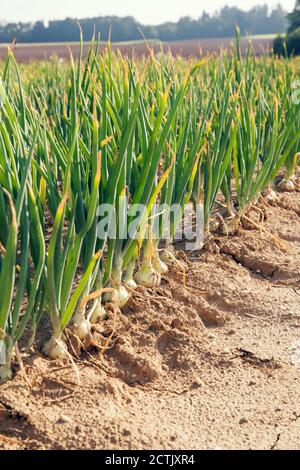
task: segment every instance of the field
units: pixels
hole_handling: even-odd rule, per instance
[[[230,241],[217,242],[196,259],[185,261],[187,280],[185,287],[176,267],[158,289],[152,290],[146,298],[136,295],[118,319],[115,327],[119,343],[99,361],[87,356],[78,363],[82,388],[78,391],[72,368],[48,361],[36,352],[24,359],[30,387],[19,372],[13,382],[0,388],[0,402],[4,404],[0,432],[0,447],[14,449],[240,449],[299,449],[299,364],[299,352],[296,348],[299,340],[299,307],[300,207],[298,194],[281,195],[278,207],[267,209],[268,221],[265,227],[288,242],[289,252],[284,254],[268,237],[254,230],[242,231]],[[111,330],[113,324],[106,322],[107,335]]]
[[[180,55],[186,58],[194,55],[198,56],[200,50],[205,54],[219,52],[221,48],[230,49],[235,38],[220,38],[218,39],[190,40],[178,42],[163,43],[151,41],[149,43],[156,54],[162,50],[166,52],[170,50],[174,56]],[[69,46],[74,56],[78,58],[80,47],[80,43],[70,43],[51,43],[49,44],[18,44],[15,53],[18,62],[28,62],[38,60],[48,59],[54,56],[65,59],[69,56],[68,48]],[[244,54],[248,46],[250,39],[256,53],[260,54],[267,49],[272,49],[274,36],[267,35],[265,36],[255,36],[248,38],[242,38],[241,43],[242,54]],[[148,49],[144,42],[139,42],[112,44],[112,50],[119,50],[125,55],[131,55],[133,51],[137,56],[148,55]],[[0,44],[0,59],[6,57],[7,49],[5,46]],[[84,57],[88,50],[89,44],[86,43],[83,49]]]
[[[300,449],[299,417],[300,317],[300,196],[300,109],[298,88],[300,65],[297,59],[279,59],[267,54],[256,56],[253,48],[245,51],[238,33],[234,48],[199,59],[149,51],[147,57],[128,57],[108,46],[104,51],[95,40],[89,45],[80,44],[66,60],[41,60],[31,52],[22,58],[11,51],[0,67],[0,378],[0,449]]]

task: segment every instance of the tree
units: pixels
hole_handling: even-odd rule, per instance
[[[279,55],[281,55],[286,51],[289,55],[293,54],[300,55],[300,0],[297,0],[294,11],[290,14],[287,17],[289,24],[288,31],[286,37],[279,37],[275,39],[274,46],[274,52]]]
[[[297,0],[296,4],[295,9],[288,17],[289,24],[288,33],[292,33],[299,28],[300,28],[300,0]]]

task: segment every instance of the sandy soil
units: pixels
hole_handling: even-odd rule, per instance
[[[177,41],[166,43],[151,45],[155,53],[159,53],[162,49],[166,52],[170,50],[174,56],[180,55],[186,58],[192,56],[199,56],[200,48],[204,54],[216,52],[219,52],[221,48],[231,48],[232,44],[235,40],[232,38],[217,38],[215,39],[205,39],[195,40]],[[53,44],[18,44],[15,53],[16,58],[19,63],[39,60],[48,59],[52,56],[56,56],[65,59],[69,59],[69,47],[75,57],[78,57],[80,49],[79,44]],[[137,56],[148,55],[149,52],[145,44],[141,43],[125,44],[112,44],[112,49],[121,51],[121,53],[130,55],[134,52]],[[265,49],[272,49],[273,39],[268,37],[255,38],[251,39],[254,50],[258,55]],[[241,43],[241,48],[243,54],[249,43],[248,38],[242,38]],[[0,58],[4,59],[7,54],[7,48],[0,44]],[[83,55],[86,56],[89,45],[84,45]]]
[[[80,374],[81,387],[77,388],[74,371],[70,365],[48,361],[36,352],[24,360],[30,387],[18,371],[13,382],[0,387],[0,448],[21,449],[300,449],[300,268],[300,193],[282,194],[277,207],[260,206],[265,214],[264,231],[242,228],[236,236],[212,240],[202,252],[193,254],[193,259],[179,252],[185,267],[185,277],[176,265],[160,288],[146,292],[139,291],[116,319],[113,315],[93,332],[96,346],[76,361]],[[102,355],[101,350],[113,332],[113,339],[109,351]],[[274,233],[281,241],[274,240],[266,231]],[[259,214],[253,211],[250,216],[255,220]]]

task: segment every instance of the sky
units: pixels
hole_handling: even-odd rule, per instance
[[[76,18],[83,18],[87,17],[113,15],[124,16],[128,15],[133,16],[138,20],[144,24],[157,24],[166,21],[176,21],[183,16],[191,16],[197,19],[205,9],[208,13],[221,9],[224,5],[237,6],[243,9],[248,9],[255,5],[267,4],[271,7],[276,6],[280,0],[210,0],[206,2],[199,0],[0,0],[0,20],[7,22],[23,21],[26,22],[39,20],[60,19],[68,16]],[[281,3],[287,11],[292,10],[295,4],[295,0],[281,0]]]

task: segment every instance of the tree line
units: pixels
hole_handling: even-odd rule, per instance
[[[284,37],[280,36],[277,37],[274,43],[274,53],[281,55],[285,54],[292,55],[290,54],[300,55],[300,0],[297,0],[295,8],[293,12],[287,16],[288,24],[287,34]]]
[[[169,22],[155,26],[143,25],[130,16],[121,18],[116,16],[88,18],[80,20],[85,40],[90,40],[94,32],[100,33],[102,41],[108,40],[111,29],[111,40],[115,42],[141,40],[141,30],[147,39],[166,41],[207,38],[226,37],[234,37],[236,25],[239,25],[242,34],[262,34],[283,33],[286,29],[286,13],[280,5],[270,11],[266,5],[253,7],[248,11],[243,11],[236,7],[226,7],[211,15],[205,12],[197,19],[186,17],[181,18],[177,23]],[[10,43],[14,38],[19,42],[65,42],[78,41],[78,26],[72,17],[61,20],[51,21],[47,24],[41,21],[30,23],[9,23],[0,25],[0,42]]]

